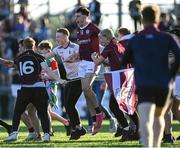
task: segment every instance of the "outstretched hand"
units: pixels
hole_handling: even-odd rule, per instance
[[[57,82],[63,87],[68,83],[68,81],[61,79]]]
[[[94,61],[94,58],[95,60],[98,56],[99,55],[95,52],[94,51],[91,55],[92,60]]]
[[[70,63],[74,62],[79,61],[79,54],[75,53],[71,55],[65,60],[63,61],[65,62],[69,62]]]
[[[5,65],[9,67],[13,67],[14,66],[14,62],[10,60],[5,60],[7,59],[0,58],[0,62]]]

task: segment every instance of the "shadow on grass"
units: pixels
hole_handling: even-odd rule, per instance
[[[26,142],[25,144],[24,141],[17,142],[19,141],[13,142],[2,142],[1,145],[2,146],[6,144],[8,144],[9,147],[14,146],[12,147],[36,147],[37,145],[37,147],[41,146],[38,144],[41,144],[42,147],[47,147],[55,145],[61,145],[62,147],[67,146],[67,143],[69,147],[82,147],[80,146],[87,147],[137,147],[138,145],[138,147],[141,145],[126,143],[120,142],[117,140],[110,140],[106,141],[102,140],[76,140],[78,141],[74,140],[70,141],[58,140],[53,140],[48,143],[45,143],[41,141],[39,142],[35,141],[35,142]],[[29,146],[28,145],[28,143],[29,143]]]

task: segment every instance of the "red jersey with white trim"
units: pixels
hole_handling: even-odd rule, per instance
[[[77,34],[77,39],[79,46],[79,50],[80,58],[81,60],[94,61],[91,59],[91,55],[94,51],[95,52],[99,53],[99,39],[98,35],[100,31],[99,28],[92,23],[91,22],[89,23],[85,26],[82,28],[78,27]]]

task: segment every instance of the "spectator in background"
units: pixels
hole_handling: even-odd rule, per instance
[[[74,14],[79,7],[82,6],[81,0],[77,0],[77,3],[74,5],[73,10],[68,13],[66,13],[65,18],[65,23],[64,27],[68,29],[70,33],[70,37],[69,38],[72,42],[76,42],[77,40],[76,34],[77,30],[77,26],[74,16]]]
[[[19,13],[18,14],[22,16],[24,20],[25,23],[28,23],[29,21],[29,14],[27,10],[27,5],[23,4],[21,4]]]
[[[141,26],[141,15],[140,11],[141,7],[141,1],[139,0],[133,0],[131,1],[130,1],[129,5],[129,9],[130,15],[134,22],[134,28],[136,32],[137,30],[137,28],[138,22]]]
[[[19,39],[24,37],[25,33],[26,26],[25,25],[23,17],[20,15],[15,15],[14,18],[15,16],[14,20],[13,31],[14,32],[16,37]]]
[[[65,26],[64,24],[65,28],[66,28],[70,31],[68,32],[71,32],[70,37],[69,39],[73,42],[76,42],[77,38],[76,40],[76,33],[77,29],[76,31],[77,25],[75,21],[75,19],[71,19],[72,15],[71,12],[69,15],[68,13],[65,17]]]
[[[0,21],[6,18],[10,15],[10,0],[1,0],[0,3]]]
[[[160,31],[166,31],[170,30],[170,19],[169,14],[165,13],[161,13],[161,19],[159,24],[158,27]]]
[[[89,4],[89,8],[91,16],[91,20],[94,24],[99,25],[101,17],[101,13],[100,8],[101,5],[100,4],[97,0],[92,0]]]
[[[12,26],[12,24],[11,20],[7,18],[8,19],[3,20],[2,25],[2,38],[5,43],[4,58],[6,58],[10,59],[14,57],[17,53],[18,52],[17,48],[18,50],[18,45],[17,38],[15,38]]]
[[[38,42],[40,42],[40,41],[49,39],[50,35],[49,24],[49,20],[46,18],[41,18],[40,21],[40,27],[37,33]]]

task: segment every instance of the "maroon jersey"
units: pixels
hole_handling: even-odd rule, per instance
[[[81,60],[94,61],[91,59],[91,55],[94,51],[95,52],[99,53],[99,39],[98,35],[100,31],[98,27],[96,27],[93,23],[89,23],[88,25],[82,28],[78,27],[77,34],[77,39],[79,46],[79,51]]]
[[[112,39],[111,42],[106,46],[101,54],[101,56],[105,57],[103,58],[108,58],[109,60],[111,71],[119,70],[121,65],[120,61],[119,57],[120,58],[119,56],[124,54],[125,48],[119,43],[114,43]]]

